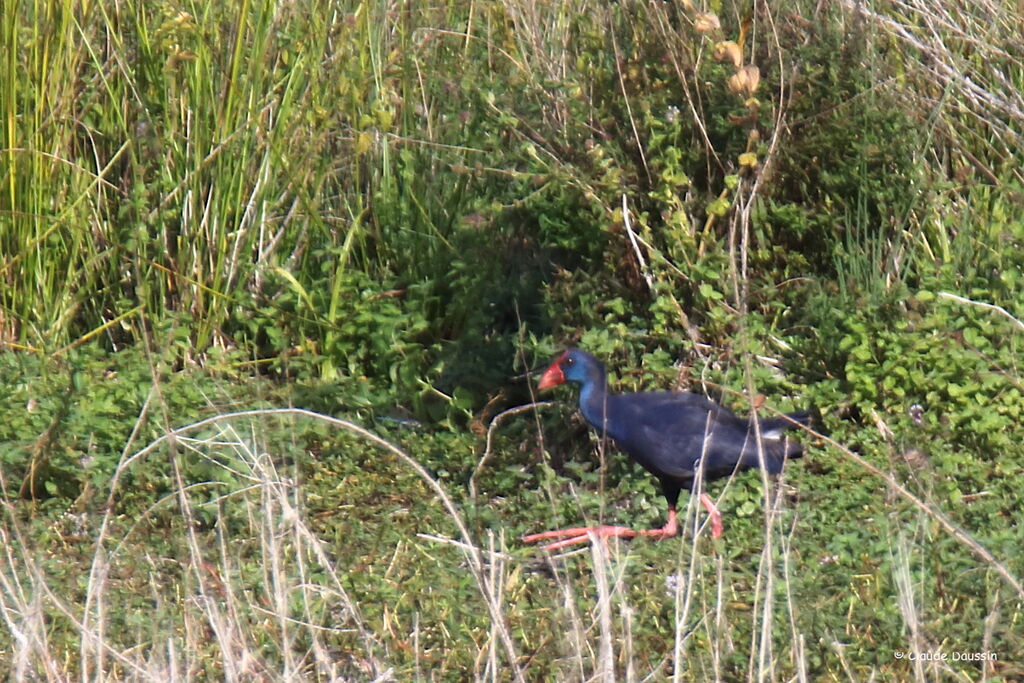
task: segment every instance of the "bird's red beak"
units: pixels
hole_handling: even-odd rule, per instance
[[[565,382],[565,377],[560,365],[561,358],[553,363],[547,369],[540,378],[538,385],[538,390],[544,390],[561,384]]]

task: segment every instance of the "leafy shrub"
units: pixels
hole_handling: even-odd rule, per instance
[[[36,355],[0,354],[0,382],[5,398],[0,405],[0,462],[4,466],[5,495],[33,499],[78,499],[80,505],[88,506],[96,495],[102,497],[127,447],[141,447],[170,428],[181,426],[217,408],[228,409],[233,403],[253,397],[244,387],[252,382],[228,382],[215,371],[167,372],[154,378],[154,362],[160,367],[161,362],[135,348],[112,354],[94,348],[85,347],[68,352],[59,360],[44,359]],[[155,457],[127,474],[139,495],[147,496],[174,488],[172,473],[165,458]],[[180,468],[187,481],[200,482],[224,476],[225,468],[183,457]],[[211,365],[225,370],[238,361],[236,356],[210,357]],[[163,423],[164,415],[173,421],[171,425]],[[226,377],[237,379],[230,371]]]

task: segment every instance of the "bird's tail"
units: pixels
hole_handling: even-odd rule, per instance
[[[803,447],[798,441],[789,437],[785,431],[798,429],[798,425],[809,426],[814,418],[811,412],[801,411],[788,414],[782,417],[764,419],[760,421],[761,441],[764,451],[764,460],[766,468],[769,472],[775,474],[780,472],[786,459],[798,458],[803,455]],[[751,457],[755,467],[758,460],[756,440],[752,431],[749,438],[750,444],[749,448],[745,449],[744,461]]]
[[[813,416],[811,412],[807,411],[797,411],[781,417],[762,419],[760,423],[762,434],[770,438],[778,438],[785,429],[796,429],[797,425],[810,426]]]

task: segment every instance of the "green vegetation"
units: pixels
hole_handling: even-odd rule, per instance
[[[1024,482],[1024,112],[1019,3],[672,3],[378,2],[102,3],[43,0],[0,7],[0,505],[0,667],[17,679],[613,680],[1024,680],[1024,534],[1018,494]],[[526,376],[568,343],[583,346],[606,361],[615,388],[705,391],[741,412],[817,408],[820,435],[804,434],[808,454],[768,487],[753,473],[709,487],[725,514],[725,539],[714,542],[692,502],[679,541],[614,544],[551,557],[518,541],[522,534],[590,519],[660,526],[665,507],[650,477],[587,433],[566,390],[537,405]]]

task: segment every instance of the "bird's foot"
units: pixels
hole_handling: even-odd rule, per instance
[[[603,539],[614,537],[631,538],[637,535],[636,531],[627,527],[611,526],[580,527],[548,531],[524,536],[522,539],[524,543],[532,543],[549,539],[562,539],[545,545],[544,549],[550,551],[585,542],[592,538]]]
[[[700,501],[707,511],[711,525],[712,531],[712,537],[716,539],[723,535],[723,526],[720,513],[717,508],[713,500],[705,493],[700,494]]]
[[[551,539],[562,539],[544,546],[545,550],[551,551],[591,540],[601,540],[611,538],[633,538],[639,536],[647,536],[659,541],[676,535],[677,531],[676,525],[671,523],[659,529],[636,530],[628,527],[606,525],[555,530],[528,535],[522,538],[523,543],[533,543],[539,541]]]

